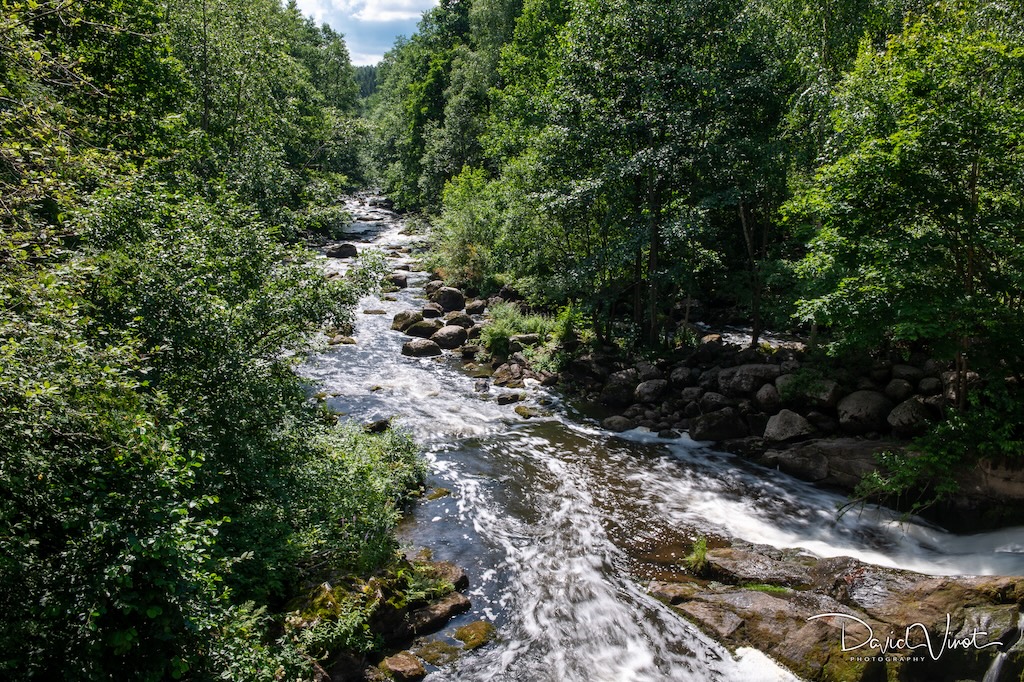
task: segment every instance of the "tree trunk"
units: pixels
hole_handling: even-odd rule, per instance
[[[750,270],[751,284],[751,303],[752,325],[750,347],[756,347],[762,331],[761,312],[761,304],[762,290],[760,272],[757,262],[757,256],[753,232],[754,228],[750,219],[744,202],[740,200],[739,205],[739,213],[747,250]]]

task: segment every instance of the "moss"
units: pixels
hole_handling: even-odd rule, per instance
[[[456,630],[454,635],[456,639],[462,641],[466,650],[472,650],[484,645],[493,640],[496,636],[496,629],[491,623],[484,621],[477,621],[461,627]]]
[[[431,492],[426,495],[426,499],[431,501],[443,498],[451,495],[451,490],[441,487],[436,487]]]
[[[769,593],[784,594],[790,592],[790,588],[774,585],[759,583],[749,583],[740,586],[744,589]]]
[[[448,664],[457,659],[460,654],[461,649],[447,642],[440,640],[433,640],[423,644],[412,651],[417,655],[417,656],[431,665],[438,667]]]

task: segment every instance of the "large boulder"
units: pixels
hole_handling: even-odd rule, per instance
[[[432,294],[431,301],[438,304],[446,311],[457,311],[465,308],[465,298],[462,292],[452,287],[442,287]]]
[[[443,349],[453,349],[457,348],[466,342],[468,336],[467,331],[464,327],[456,325],[447,325],[435,332],[430,338],[434,342]]]
[[[755,397],[755,401],[760,408],[765,411],[771,413],[777,411],[781,404],[781,399],[777,388],[772,384],[766,384],[757,391]]]
[[[429,320],[421,320],[411,325],[405,329],[404,333],[409,336],[428,339],[435,333],[444,326],[440,320],[434,319]]]
[[[354,244],[346,243],[341,244],[330,247],[326,251],[326,255],[331,258],[350,258],[358,255],[358,249]]]
[[[395,287],[402,289],[407,288],[408,284],[408,275],[403,272],[394,272],[387,277],[388,282]]]
[[[887,421],[895,435],[902,437],[917,435],[924,431],[928,422],[933,416],[931,411],[919,396],[915,396],[900,403],[888,414]]]
[[[634,421],[624,416],[616,415],[604,419],[602,423],[603,428],[616,433],[626,431],[635,428],[636,425]]]
[[[893,407],[893,403],[883,394],[876,391],[862,390],[850,394],[840,401],[837,408],[840,426],[846,433],[859,434],[884,431],[888,426],[887,418]]]
[[[775,379],[775,385],[783,401],[792,404],[799,404],[817,408],[830,408],[835,407],[842,393],[838,382],[828,379],[801,376],[796,374],[784,374]]]
[[[486,307],[486,301],[480,299],[466,302],[466,313],[473,315],[484,314]]]
[[[391,329],[404,332],[412,325],[423,320],[423,315],[420,311],[407,310],[397,313],[394,317]]]
[[[719,390],[726,395],[740,397],[751,395],[766,383],[770,383],[780,376],[780,369],[778,365],[772,364],[747,364],[725,369],[721,371],[718,378]]]
[[[654,365],[646,361],[641,361],[635,364],[635,369],[637,370],[639,379],[641,383],[652,380],[663,379],[665,375]]]
[[[380,664],[380,668],[389,678],[401,682],[415,682],[426,677],[427,671],[418,658],[408,651],[403,651],[386,658]]]
[[[444,316],[444,311],[441,306],[436,303],[430,302],[425,304],[422,311],[422,316],[427,319],[438,318]]]
[[[733,401],[721,394],[712,391],[703,394],[699,401],[701,411],[707,413],[714,412],[729,407],[733,406]]]
[[[634,397],[637,403],[655,403],[664,393],[668,386],[668,381],[661,379],[653,379],[644,381],[637,386],[634,392]]]
[[[748,433],[748,428],[744,419],[731,407],[718,411],[698,416],[691,420],[689,431],[690,437],[695,440],[712,441],[726,440],[746,437]]]
[[[897,378],[891,380],[884,388],[885,395],[893,401],[898,403],[908,398],[913,392],[913,385],[909,380]]]
[[[768,441],[780,442],[794,440],[815,434],[816,429],[809,421],[799,414],[788,409],[784,409],[770,418],[765,429],[763,437]]]
[[[914,384],[920,381],[925,375],[924,371],[914,366],[903,364],[896,364],[891,369],[891,378],[904,380]]]
[[[468,329],[473,327],[476,323],[470,316],[461,312],[455,311],[445,315],[444,320],[449,325],[456,325]]]
[[[635,390],[639,383],[638,372],[631,368],[611,374],[601,393],[601,402],[614,406],[624,406],[629,405],[633,402]]]
[[[443,281],[439,280],[432,280],[424,285],[424,291],[426,295],[431,296],[437,291],[444,287]]]
[[[432,340],[421,338],[416,338],[403,344],[402,351],[403,355],[414,357],[425,357],[436,356],[442,354],[442,350],[440,346]]]

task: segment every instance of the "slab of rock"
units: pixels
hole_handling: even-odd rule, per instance
[[[414,323],[407,327],[404,331],[405,335],[428,339],[444,326],[440,320],[434,319],[428,320],[421,320]]]
[[[735,546],[709,550],[706,555],[710,572],[725,582],[733,584],[745,584],[749,583],[793,587],[808,586],[813,582],[810,567],[798,557],[791,557],[786,560],[776,559],[755,548],[744,548]],[[773,555],[780,552],[772,548],[768,548]],[[813,565],[815,560],[811,559],[809,563]]]
[[[664,393],[668,387],[668,381],[661,379],[653,379],[641,382],[634,391],[634,399],[639,403],[655,403]]]
[[[837,408],[840,426],[843,431],[853,434],[861,434],[871,432],[879,432],[887,430],[888,425],[887,418],[893,407],[893,403],[884,394],[874,391],[863,390],[852,393],[841,400]]]
[[[380,664],[380,669],[392,679],[402,682],[412,682],[426,678],[426,670],[418,658],[408,651],[404,651],[386,658]]]
[[[456,325],[450,325],[440,328],[429,338],[443,349],[451,350],[460,347],[467,341],[468,335],[467,331],[464,327]]]
[[[891,376],[893,379],[904,380],[912,384],[919,382],[925,375],[924,371],[914,366],[903,364],[896,364],[891,369]]]
[[[817,430],[808,420],[799,414],[787,409],[783,409],[777,414],[769,418],[763,434],[764,439],[768,441],[779,442],[795,440],[813,435]]]
[[[415,635],[428,634],[442,627],[453,617],[470,609],[471,605],[470,600],[459,592],[454,592],[441,600],[428,606],[416,610],[409,614],[408,621],[408,627],[410,634]]]
[[[714,412],[734,405],[733,401],[721,394],[713,391],[708,391],[701,396],[699,403],[701,411],[707,413]]]
[[[462,292],[452,287],[442,287],[431,295],[431,301],[436,303],[441,306],[444,311],[457,311],[465,309],[465,298]]]
[[[443,351],[438,344],[431,340],[420,338],[416,338],[405,343],[402,347],[402,355],[414,357],[428,357],[441,355]]]

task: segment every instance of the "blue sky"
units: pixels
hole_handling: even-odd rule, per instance
[[[376,64],[392,46],[397,35],[411,36],[423,12],[437,4],[437,0],[297,0],[297,5],[306,16],[311,16],[319,23],[327,23],[336,31],[343,33],[354,65]]]

